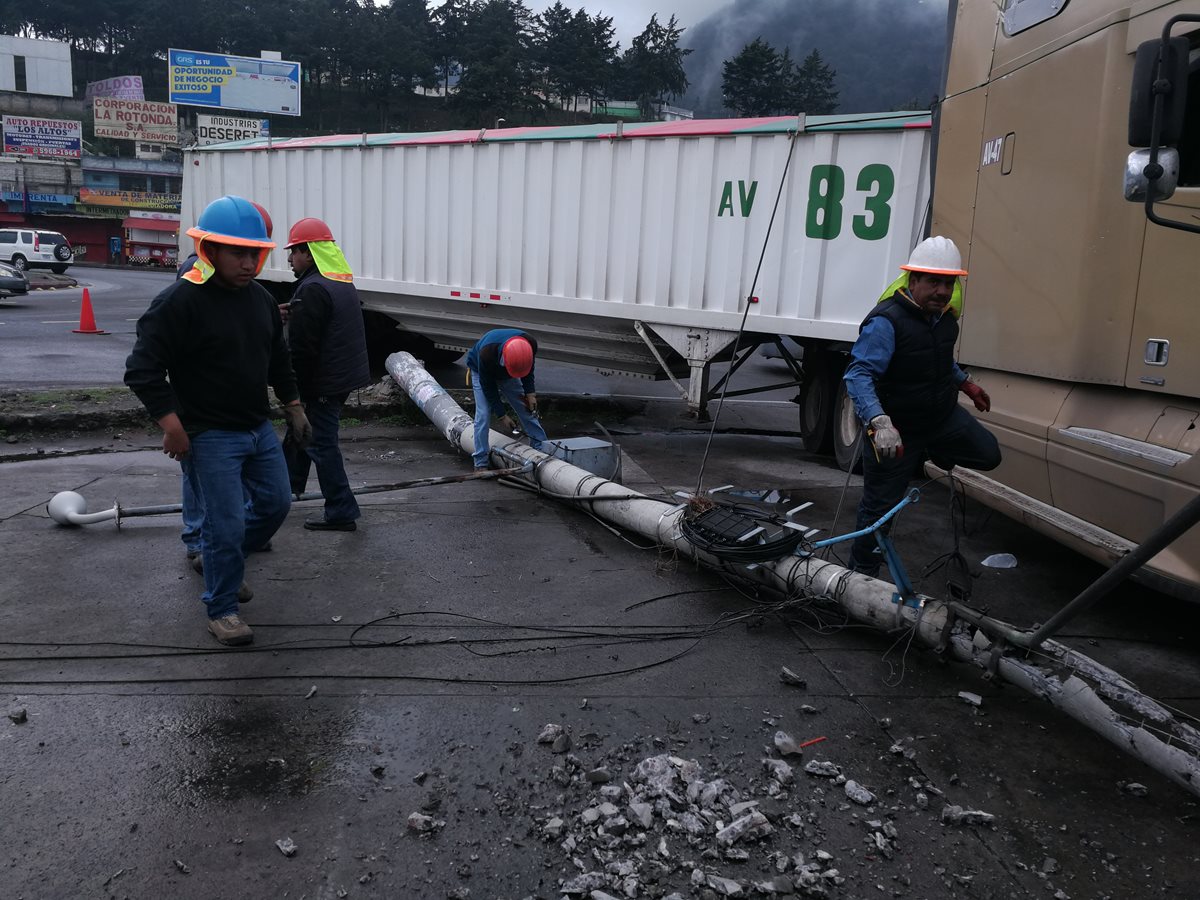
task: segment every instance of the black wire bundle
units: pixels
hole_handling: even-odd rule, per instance
[[[777,517],[761,511],[743,506],[728,506],[718,505],[697,514],[683,517],[680,526],[681,535],[695,547],[722,560],[741,563],[767,562],[792,554],[803,538],[801,531],[786,527]],[[763,531],[750,540],[738,540],[756,527],[763,527]]]

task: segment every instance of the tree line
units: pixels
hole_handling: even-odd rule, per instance
[[[652,118],[657,105],[681,96],[688,87],[682,61],[689,51],[679,45],[684,30],[672,14],[664,23],[656,14],[626,50],[614,38],[613,17],[572,10],[560,1],[536,16],[522,0],[449,0],[431,10],[426,0],[392,0],[382,5],[366,0],[214,0],[188,8],[172,0],[56,0],[51,4],[0,4],[0,33],[65,41],[72,46],[77,97],[87,82],[115,75],[143,75],[147,99],[166,100],[166,58],[168,47],[255,57],[268,48],[302,65],[304,121],[293,123],[305,129],[390,130],[406,127],[424,104],[414,92],[441,93],[445,127],[476,127],[504,117],[509,124],[534,124],[555,119],[550,114],[615,99],[637,99],[643,115]]]
[[[142,75],[148,100],[166,100],[166,50],[171,48],[254,56],[268,48],[302,65],[304,119],[273,121],[275,132],[336,130],[363,131],[489,126],[502,117],[510,125],[568,121],[611,99],[637,100],[642,119],[654,119],[659,105],[679,98],[689,87],[683,60],[692,51],[681,46],[684,30],[673,15],[662,21],[655,14],[627,49],[614,39],[613,17],[571,9],[560,0],[540,14],[533,14],[524,0],[448,0],[433,9],[423,0],[261,0],[211,0],[188,11],[175,0],[57,0],[52,4],[0,4],[0,33],[64,40],[72,46],[77,97],[87,82],[115,75]],[[741,116],[832,112],[838,103],[834,72],[815,49],[800,63],[759,37],[723,64],[724,106]],[[416,96],[420,90],[441,95],[437,100]]]

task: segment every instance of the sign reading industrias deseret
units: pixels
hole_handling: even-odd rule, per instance
[[[3,152],[7,154],[21,154],[41,157],[64,158],[80,158],[82,153],[82,123],[75,120],[65,120],[34,117],[4,115],[3,120]]]
[[[297,116],[301,115],[300,80],[300,64],[295,62],[169,49],[168,65],[169,98],[173,103]]]
[[[238,141],[269,136],[269,119],[252,119],[200,114],[197,118],[197,143],[201,146],[230,141]]]

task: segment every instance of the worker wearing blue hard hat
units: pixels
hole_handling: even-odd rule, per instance
[[[240,605],[253,595],[244,585],[245,554],[266,544],[285,519],[291,505],[287,470],[279,440],[271,425],[267,389],[269,385],[282,405],[290,436],[302,444],[312,436],[291,367],[280,313],[272,296],[254,281],[273,246],[262,215],[249,200],[229,195],[211,202],[187,234],[196,241],[197,262],[180,279],[157,295],[137,323],[137,341],[126,363],[125,381],[163,430],[163,452],[180,462],[199,487],[204,507],[203,546],[204,601],[210,633],[223,645],[242,645],[253,641],[252,629],[240,618]]]

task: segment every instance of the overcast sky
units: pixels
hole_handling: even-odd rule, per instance
[[[633,38],[642,31],[652,15],[658,13],[660,21],[666,22],[673,13],[682,26],[694,25],[716,10],[728,4],[731,0],[637,0],[563,0],[564,5],[574,10],[582,7],[591,15],[601,14],[612,17],[617,39],[623,50],[628,48]],[[526,0],[527,5],[534,13],[540,13],[553,4],[555,0]],[[440,0],[432,0],[431,7],[440,6]]]

